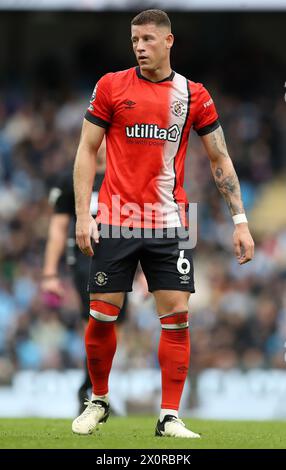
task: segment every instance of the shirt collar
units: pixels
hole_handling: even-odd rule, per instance
[[[169,76],[163,79],[156,82],[154,82],[145,77],[141,74],[140,68],[138,65],[136,68],[136,73],[138,77],[139,78],[155,84],[164,82],[168,81],[172,81],[175,75],[175,73],[173,70]]]

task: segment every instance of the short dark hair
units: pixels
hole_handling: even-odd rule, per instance
[[[134,17],[131,22],[131,25],[143,25],[151,23],[153,23],[158,26],[165,26],[171,29],[171,22],[167,13],[161,10],[157,9],[151,9],[143,11]]]

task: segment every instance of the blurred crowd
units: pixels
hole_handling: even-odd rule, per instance
[[[224,202],[216,189],[209,167],[209,163],[199,139],[193,134],[186,164],[186,186],[191,202],[198,202],[199,225],[198,243],[194,253],[196,293],[190,299],[192,347],[191,371],[195,374],[205,368],[216,367],[222,368],[285,367],[284,359],[286,334],[286,220],[279,208],[285,185],[286,154],[285,103],[282,97],[273,102],[262,98],[250,103],[236,97],[221,95],[214,90],[214,96],[225,132],[229,150],[240,178],[243,196],[256,244],[255,260],[241,268],[236,262],[232,248],[233,223]],[[51,305],[40,291],[41,269],[51,209],[48,200],[49,190],[58,175],[73,161],[77,147],[82,120],[89,99],[89,92],[84,96],[74,95],[63,101],[46,99],[36,100],[23,99],[14,94],[0,101],[0,384],[9,383],[16,370],[81,368],[84,356],[82,329],[79,313],[79,300],[64,259],[61,264],[61,274],[66,294],[59,305]],[[126,318],[119,330],[119,343],[114,367],[125,369],[132,367],[157,367],[157,346],[160,330],[152,297],[147,291],[145,278],[139,268],[130,296]],[[270,214],[264,208],[269,207],[269,197],[272,202]],[[262,225],[260,213],[266,217]]]

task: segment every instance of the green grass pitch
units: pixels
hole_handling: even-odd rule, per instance
[[[154,429],[157,417],[130,416],[122,418],[116,417],[111,417],[106,424],[102,424],[92,435],[86,436],[73,435],[71,431],[71,420],[63,419],[43,419],[39,418],[19,419],[0,419],[0,448],[5,449],[11,448],[18,449],[135,449],[254,449],[286,449],[286,422],[261,422],[249,421],[245,422],[231,421],[212,421],[187,419],[183,421],[194,431],[202,434],[202,439],[179,439],[154,437]]]

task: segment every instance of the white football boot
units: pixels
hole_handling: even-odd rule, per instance
[[[202,437],[198,434],[193,432],[185,427],[183,421],[176,417],[171,415],[166,415],[163,421],[158,420],[155,432],[155,436],[173,437],[178,438],[199,438]]]
[[[96,400],[92,401],[87,399],[84,404],[87,405],[85,409],[82,414],[75,419],[72,424],[72,431],[77,434],[86,435],[91,434],[97,426],[99,424],[107,421],[110,411],[110,406],[104,402],[100,400]]]

